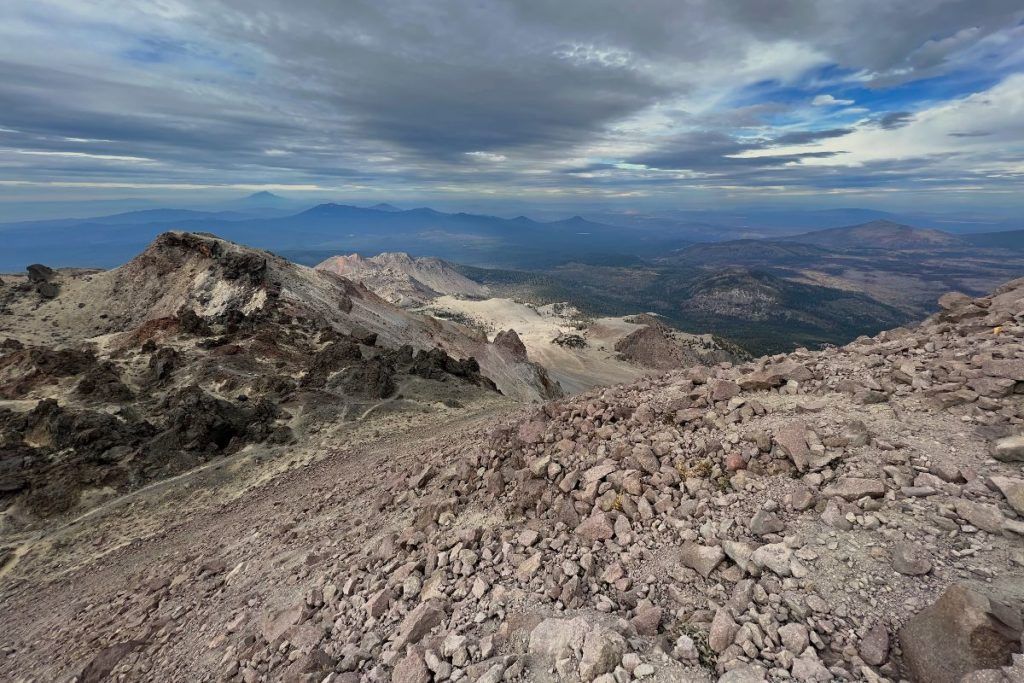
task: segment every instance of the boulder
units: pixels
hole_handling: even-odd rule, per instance
[[[978,669],[998,668],[1010,663],[1012,653],[1021,651],[1022,622],[1019,610],[997,602],[962,584],[954,584],[948,588],[936,602],[913,617],[899,630],[899,641],[903,651],[904,661],[913,680],[934,683],[957,683],[964,676]]]
[[[844,477],[837,480],[835,484],[826,488],[823,494],[827,497],[839,497],[849,501],[858,500],[865,497],[874,498],[882,498],[886,491],[884,483],[881,479],[850,477]]]
[[[529,654],[553,661],[571,656],[576,652],[582,650],[585,638],[591,626],[585,618],[566,619],[549,618],[540,622],[531,632],[529,638]]]
[[[423,654],[417,648],[410,648],[404,657],[395,665],[391,679],[392,683],[429,683],[431,680],[431,676],[426,664]]]
[[[1020,515],[1024,515],[1024,480],[998,476],[994,476],[989,479],[990,483],[1001,492],[1011,507]]]
[[[1024,435],[1014,435],[999,439],[992,443],[990,450],[992,457],[1003,462],[1024,462]]]
[[[606,540],[614,537],[614,529],[606,514],[601,512],[586,519],[576,528],[575,533],[591,543],[601,540]]]
[[[597,628],[588,632],[585,637],[579,671],[581,679],[585,681],[591,681],[603,674],[612,672],[619,665],[627,647],[625,639],[617,633],[603,628]]]
[[[911,576],[924,575],[932,570],[932,562],[926,550],[913,543],[899,543],[893,551],[892,558],[892,563],[894,570],[901,574]]]
[[[697,571],[703,578],[707,579],[715,568],[721,563],[725,556],[723,549],[717,546],[704,546],[687,542],[682,548],[680,560],[683,565]]]
[[[719,608],[716,612],[709,629],[708,642],[710,648],[715,652],[720,654],[731,645],[740,627],[725,608]]]
[[[990,533],[1000,533],[1005,518],[997,507],[960,498],[955,501],[955,508],[958,515],[972,525]]]
[[[799,471],[807,471],[811,458],[811,453],[806,440],[807,425],[799,421],[788,424],[775,434],[775,440],[784,453],[789,457]]]
[[[396,647],[400,648],[404,646],[417,643],[445,618],[444,604],[436,600],[429,600],[420,604],[407,615],[400,625],[396,642]]]
[[[867,664],[874,666],[880,666],[888,659],[890,647],[889,632],[883,623],[877,621],[867,632],[861,640],[858,649],[858,653]]]
[[[145,645],[145,641],[133,640],[114,644],[101,649],[89,662],[84,668],[78,678],[79,683],[98,683],[106,679],[110,673],[124,657]]]

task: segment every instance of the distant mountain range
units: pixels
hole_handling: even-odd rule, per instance
[[[687,244],[673,234],[638,232],[577,217],[543,223],[521,216],[510,219],[463,213],[444,213],[428,208],[400,210],[390,205],[374,208],[337,204],[322,204],[294,214],[254,217],[246,211],[209,212],[174,209],[145,210],[92,218],[25,222],[0,225],[0,233],[7,247],[0,256],[0,271],[22,270],[27,263],[44,262],[53,266],[113,267],[125,262],[163,231],[178,230],[213,233],[221,237],[280,253],[302,263],[313,264],[340,252],[371,254],[396,250],[482,266],[546,266],[572,258],[626,253],[646,255]]]
[[[795,244],[834,250],[858,249],[965,248],[1024,249],[1024,231],[956,235],[894,222],[883,212],[858,209],[746,214],[742,212],[668,211],[645,215],[603,214],[612,223],[576,216],[563,220],[539,221],[522,216],[505,218],[482,214],[447,213],[428,208],[403,209],[383,202],[370,207],[328,203],[297,211],[288,209],[298,202],[269,192],[259,192],[212,209],[155,208],[91,217],[0,224],[0,232],[5,248],[0,253],[0,272],[21,270],[27,263],[40,262],[55,266],[110,267],[124,263],[160,233],[169,230],[207,232],[242,243],[274,251],[309,266],[337,253],[358,253],[364,256],[401,250],[415,256],[431,256],[477,267],[527,269],[551,268],[571,261],[592,265],[632,267],[646,260],[666,258],[693,262],[700,256],[732,263],[745,260],[764,261],[769,250],[778,258],[799,258]],[[834,221],[855,218],[870,220],[835,228]],[[821,229],[794,235],[815,219]],[[788,229],[778,226],[788,215],[793,222]]]

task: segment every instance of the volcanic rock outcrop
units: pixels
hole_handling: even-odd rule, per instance
[[[10,294],[0,328],[7,337],[0,354],[0,401],[0,448],[0,510],[21,502],[18,511],[37,517],[72,510],[86,491],[124,491],[235,452],[249,444],[283,444],[293,440],[292,429],[315,409],[322,419],[337,419],[348,410],[365,411],[378,402],[389,400],[389,410],[424,402],[459,404],[483,393],[503,392],[518,400],[551,398],[561,392],[542,370],[506,348],[485,344],[456,325],[402,311],[340,276],[298,266],[272,255],[201,234],[167,232],[130,263],[109,272],[59,272],[37,264],[28,268],[28,285]],[[60,283],[55,291],[40,291],[38,284]]]

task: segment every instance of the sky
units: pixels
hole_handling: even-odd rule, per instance
[[[815,1],[811,0],[564,0],[552,1],[242,0],[5,0],[0,5],[0,217],[5,203],[139,197],[168,202],[269,190],[287,196],[402,200],[566,202],[661,208],[775,202],[850,206],[1019,211],[1024,205],[1024,8],[1020,0]]]

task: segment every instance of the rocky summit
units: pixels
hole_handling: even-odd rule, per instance
[[[834,348],[690,367],[565,397],[546,384],[509,333],[491,345],[453,324],[415,318],[338,276],[300,267],[208,237],[173,233],[122,270],[90,274],[55,272],[6,287],[2,373],[4,552],[0,574],[0,679],[14,681],[306,681],[319,683],[469,681],[721,681],[892,681],[992,683],[1024,680],[1024,279],[1010,282],[983,298],[947,294],[927,321]],[[445,334],[447,349],[481,349],[480,358],[428,350],[424,337]],[[71,463],[89,475],[54,490],[47,488]],[[509,400],[494,388],[548,400],[533,405]],[[163,279],[149,290],[131,278],[138,270]],[[406,409],[374,421],[402,393]],[[49,320],[79,336],[52,338]],[[145,474],[166,465],[170,479]],[[448,403],[427,399],[440,386]]]

